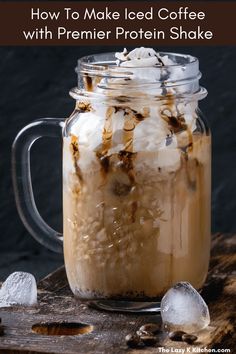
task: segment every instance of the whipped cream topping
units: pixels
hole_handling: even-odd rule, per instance
[[[169,59],[167,55],[161,57],[159,53],[157,53],[154,49],[150,48],[140,47],[128,52],[126,48],[124,48],[123,52],[118,52],[114,55],[117,59],[116,64],[118,65],[116,66],[127,67],[151,67],[164,66],[173,64],[173,62]]]
[[[134,84],[139,85],[142,83],[155,83],[155,89],[149,88],[148,93],[156,95],[162,95],[162,89],[157,89],[163,87],[163,83],[169,78],[173,82],[183,78],[184,67],[175,66],[177,65],[169,56],[165,54],[159,53],[152,48],[139,47],[129,52],[126,48],[121,52],[115,53],[116,61],[117,66],[116,71],[118,70],[125,73],[128,67],[132,75],[130,84]],[[174,93],[176,92],[181,93],[183,89],[179,84],[175,89],[169,88],[169,93]],[[110,83],[114,83],[115,80],[111,79]],[[184,90],[186,89],[184,86]]]
[[[128,104],[129,109],[142,115],[144,109],[149,112],[147,116],[135,126],[133,133],[133,152],[158,152],[159,156],[154,165],[158,167],[166,167],[167,171],[175,170],[179,168],[181,156],[179,146],[183,146],[188,144],[189,136],[189,132],[193,132],[196,128],[196,114],[197,102],[172,102],[166,112],[162,102],[144,103],[144,100],[139,102],[130,100]],[[141,47],[128,52],[126,48],[120,53],[116,53],[117,62],[118,68],[122,71],[129,67],[133,75],[131,77],[120,90],[116,90],[116,95],[125,96],[129,94],[129,87],[137,83],[139,84],[137,91],[136,95],[142,99],[150,94],[155,95],[175,94],[175,88],[167,91],[163,90],[163,86],[158,81],[163,73],[168,75],[168,69],[164,68],[176,64],[166,55],[160,55],[154,49]],[[71,133],[78,137],[80,156],[79,164],[82,169],[86,170],[91,162],[97,163],[96,151],[103,142],[103,137],[104,127],[106,123],[108,108],[105,97],[104,102],[91,102],[92,111],[82,113],[76,123],[72,126]],[[124,149],[124,123],[127,112],[123,109],[114,109],[110,117],[112,128],[112,142],[107,153],[109,155],[116,153]],[[172,130],[171,126],[168,122],[168,115],[175,117],[179,115],[183,116],[188,130],[183,130],[176,134]],[[125,79],[117,78],[113,78],[106,81],[107,87],[111,84],[118,84]],[[140,84],[153,82],[155,80],[157,81],[157,85],[151,89]],[[174,72],[176,69],[176,77],[180,76],[182,68],[174,68]],[[102,90],[104,96],[109,95],[109,90]],[[162,112],[166,113],[166,119],[163,119]],[[97,87],[94,92],[99,91]],[[158,68],[162,68],[162,72]]]

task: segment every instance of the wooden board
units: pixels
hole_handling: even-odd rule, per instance
[[[12,308],[0,309],[0,316],[5,327],[5,335],[0,338],[0,353],[6,354],[27,353],[56,353],[73,354],[77,353],[118,354],[130,352],[147,354],[164,352],[157,348],[147,347],[141,350],[127,348],[125,341],[126,334],[135,332],[143,323],[154,322],[160,323],[160,314],[140,315],[102,312],[90,308],[76,301],[69,289],[64,268],[64,266],[39,282],[39,305],[34,308]],[[211,326],[200,334],[197,342],[193,347],[202,348],[216,348],[231,349],[231,353],[235,353],[236,341],[235,323],[236,305],[236,235],[228,235],[218,234],[213,236],[211,262],[208,279],[202,291],[202,295],[208,304],[211,316]],[[72,335],[43,335],[32,332],[32,325],[43,322],[62,322],[60,321],[77,322],[88,325],[80,330],[82,332],[87,331],[91,333]],[[163,335],[162,348],[187,348],[188,344],[170,341]]]

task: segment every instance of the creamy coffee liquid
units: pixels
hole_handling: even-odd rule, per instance
[[[209,132],[198,132],[196,120],[196,103],[176,103],[173,94],[168,93],[164,102],[151,105],[118,102],[116,106],[103,105],[91,102],[78,102],[74,116],[80,116],[74,124],[70,136],[64,138],[64,184],[63,188],[64,218],[64,253],[67,274],[72,291],[81,298],[88,299],[99,298],[140,299],[160,298],[175,282],[188,281],[197,289],[202,286],[207,274],[209,260],[210,240],[210,186],[211,144]]]

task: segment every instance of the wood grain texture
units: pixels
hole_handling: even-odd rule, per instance
[[[125,342],[126,334],[133,333],[143,324],[148,322],[161,323],[160,314],[140,315],[102,312],[90,308],[74,299],[68,286],[64,266],[39,282],[39,305],[34,308],[9,308],[0,310],[0,316],[5,327],[5,335],[0,338],[0,353],[6,354],[10,353],[14,354],[19,353],[31,354],[38,353],[58,353],[73,354],[77,353],[102,354],[109,353],[120,354],[130,352],[134,354],[139,353],[148,354],[161,352],[157,348],[147,347],[141,350],[128,349]],[[233,354],[236,346],[236,335],[235,331],[236,317],[236,235],[226,235],[218,234],[213,236],[212,245],[212,252],[210,269],[207,281],[202,291],[202,295],[208,304],[211,317],[211,326],[199,334],[198,340],[194,347],[201,348],[229,348]],[[43,335],[32,332],[32,326],[38,322],[58,322],[65,321],[86,324],[94,329],[88,334],[60,336]],[[186,348],[190,345],[177,342],[172,342],[163,335],[162,340],[162,346],[166,348]]]

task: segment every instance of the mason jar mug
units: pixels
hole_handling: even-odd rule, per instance
[[[172,285],[180,281],[188,281],[197,289],[201,288],[207,276],[210,248],[210,229],[211,161],[211,138],[208,126],[198,107],[198,101],[206,96],[206,89],[199,87],[200,73],[198,59],[191,56],[171,53],[158,53],[158,63],[152,66],[147,64],[152,55],[126,60],[128,54],[116,57],[114,52],[84,57],[77,62],[78,86],[69,93],[75,100],[75,110],[68,119],[40,119],[28,125],[17,136],[13,146],[13,177],[18,211],[27,229],[38,241],[53,251],[61,252],[63,243],[66,272],[72,293],[81,300],[102,308],[127,310],[152,308]],[[31,184],[29,156],[32,143],[42,136],[62,136],[63,143],[63,236],[49,227],[40,216],[35,205]]]

